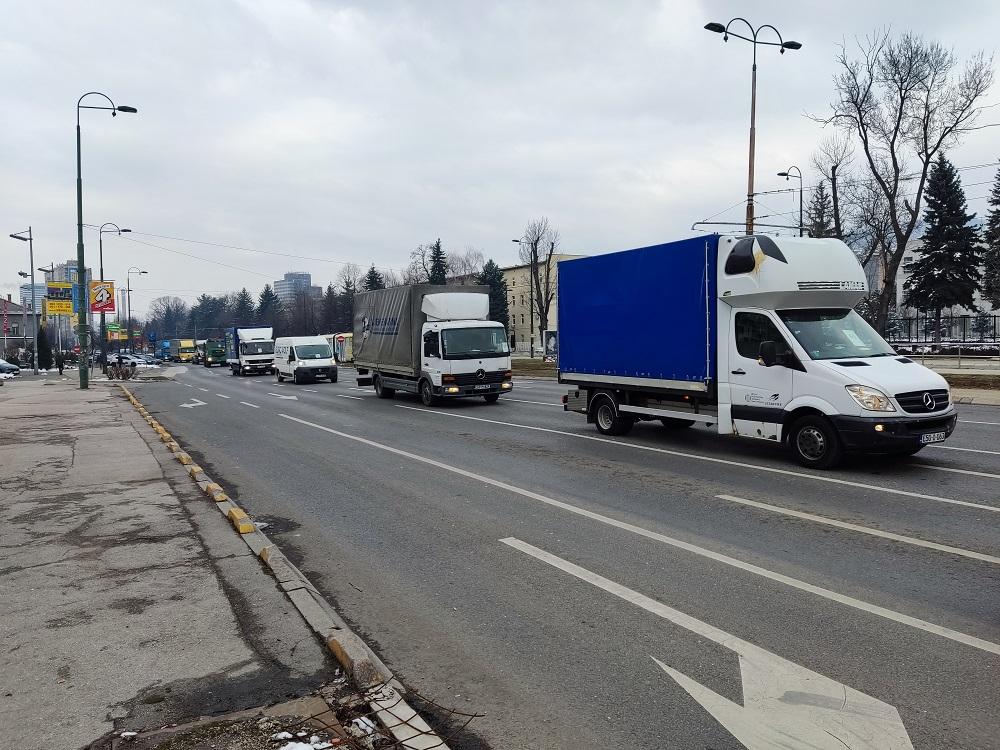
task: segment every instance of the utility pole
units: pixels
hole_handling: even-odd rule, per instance
[[[29,261],[31,266],[30,275],[32,316],[34,321],[34,343],[32,360],[33,370],[33,374],[38,375],[38,338],[39,318],[37,314],[37,310],[33,254],[33,241],[32,228],[30,227],[25,231],[10,234],[9,236],[20,241],[27,241],[29,245]],[[25,329],[25,347],[26,341],[27,327]],[[26,315],[25,317],[25,326],[26,326]]]

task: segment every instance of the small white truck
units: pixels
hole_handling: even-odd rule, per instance
[[[392,398],[397,390],[417,394],[426,406],[434,405],[440,398],[483,397],[487,403],[494,403],[512,389],[510,352],[503,324],[488,319],[489,305],[488,286],[450,287],[422,284],[359,293],[355,299],[353,347],[359,386],[373,385],[379,398]]]
[[[249,374],[267,374],[272,373],[274,354],[273,327],[246,328],[234,327],[226,330],[226,361],[234,376]]]

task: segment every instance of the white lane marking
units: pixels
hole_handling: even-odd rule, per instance
[[[523,429],[562,435],[571,437],[614,445],[620,447],[694,459],[714,463],[758,470],[766,472],[809,479],[822,482],[848,486],[891,494],[929,500],[994,512],[1000,512],[1000,506],[994,506],[886,487],[785,469],[655,447],[636,443],[628,443],[597,436],[570,432],[566,431],[457,414],[430,409],[397,404],[396,407],[430,414],[484,422]]]
[[[353,386],[348,389],[358,391],[368,392],[372,390],[371,388],[366,388],[354,386]]]
[[[203,387],[199,387],[199,391],[200,390],[204,392],[208,392],[210,390],[208,389]]]
[[[284,400],[297,400],[297,396],[291,395],[286,395],[269,392],[267,395],[271,395],[277,398]]]
[[[334,394],[338,397],[350,399],[355,400],[365,400],[361,397],[353,396],[345,394]]]
[[[248,402],[242,401],[238,403],[254,408],[258,408],[260,407],[256,405]]]
[[[732,557],[567,503],[482,475],[380,443],[285,414],[279,413],[282,418],[444,470],[542,503],[694,554],[754,574],[853,608],[863,611],[986,651],[1000,655],[1000,645],[832,591],[737,559]]]
[[[301,389],[305,392],[316,393],[317,391],[313,389],[302,388],[304,389]]]
[[[912,463],[911,466],[927,469],[955,473],[984,477],[994,479],[1000,479],[1000,474],[963,469],[947,467],[921,463]]]
[[[862,533],[869,535],[912,545],[1000,565],[1000,558],[990,555],[923,540],[918,538],[901,535],[872,528],[782,507],[725,494],[721,494],[716,497],[727,501],[801,519],[817,523]]]
[[[952,450],[977,453],[981,454],[1000,455],[1000,451],[994,451],[979,449],[974,449],[961,447],[940,445],[929,445],[930,448]]]
[[[1000,422],[977,421],[960,419],[959,422],[966,424],[986,425],[993,426],[1000,426]]]
[[[231,398],[230,396],[218,393],[216,395],[219,397],[226,399],[230,399]]]
[[[515,398],[511,398],[508,396],[503,396],[503,401],[510,401],[530,404],[550,406],[556,406],[561,407],[562,403],[544,402],[532,401],[519,399]]]
[[[193,388],[194,386],[190,384],[186,383],[181,383],[186,387]]]
[[[190,403],[185,403],[180,405],[181,408],[194,408],[200,406],[206,405],[206,402],[200,401],[199,399],[193,398]]]
[[[772,750],[779,747],[812,748],[816,750],[843,750],[848,747],[863,750],[892,747],[901,750],[913,747],[897,710],[890,705],[795,663],[627,587],[511,536],[500,542],[738,654],[744,704],[736,704],[655,658],[651,658],[749,750]],[[806,696],[809,700],[789,700],[790,696]]]

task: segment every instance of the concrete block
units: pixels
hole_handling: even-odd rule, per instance
[[[348,673],[358,688],[364,690],[384,684],[391,679],[391,674],[387,675],[380,670],[377,664],[370,656],[370,652],[356,635],[347,631],[338,630],[326,637],[327,647]],[[288,592],[288,597],[294,599],[307,597],[311,600],[313,596],[304,590]]]
[[[183,451],[175,452],[175,458],[181,463],[186,466],[192,464],[193,460],[190,455]]]
[[[256,528],[245,511],[233,505],[227,514],[228,519],[230,520],[236,530],[241,534],[248,534],[256,531]]]
[[[196,464],[188,463],[186,466],[186,470],[189,475],[193,477],[195,475],[199,473],[203,473],[202,468]],[[184,463],[183,459],[179,459]]]
[[[255,555],[259,555],[260,551],[270,543],[267,537],[254,526],[254,531],[249,533],[243,534],[243,538],[251,550]]]
[[[202,488],[205,493],[213,497],[216,493],[223,493],[222,487],[218,484],[206,477],[206,486]]]
[[[265,563],[270,561],[274,557],[281,554],[276,545],[272,544],[268,544],[260,551],[259,556]]]
[[[326,640],[336,636],[339,632],[338,624],[331,616],[316,600],[311,592],[305,588],[287,592],[289,598],[312,629],[319,635]]]
[[[212,494],[212,499],[217,503],[229,502],[230,498],[226,493],[220,491]]]
[[[285,557],[279,552],[272,552],[269,557],[265,562],[277,580],[282,583],[295,581],[296,582],[303,582],[302,577],[296,569],[292,567]]]

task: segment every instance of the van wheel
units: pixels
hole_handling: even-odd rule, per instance
[[[591,407],[597,429],[601,434],[618,436],[627,434],[634,424],[634,419],[629,415],[625,415],[618,412],[617,405],[611,397],[606,395],[600,395],[593,400]]]
[[[295,385],[299,385],[300,383],[300,379],[298,371],[293,371],[292,380],[292,381]]]
[[[484,394],[484,400],[489,404],[493,404],[498,402],[500,394]]]
[[[802,418],[793,424],[789,437],[789,443],[798,462],[803,466],[822,469],[835,467],[842,460],[843,450],[838,435],[829,421],[822,416],[810,415]]]
[[[375,392],[378,398],[385,399],[389,399],[393,398],[395,393],[394,389],[387,388],[383,386],[382,379],[379,375],[375,375],[373,384]]]
[[[663,426],[669,429],[682,429],[691,427],[695,425],[696,421],[674,418],[661,418],[660,421]]]
[[[338,381],[338,374],[332,374],[334,375],[330,376],[329,381],[332,383],[337,383]]]
[[[420,394],[422,403],[428,407],[434,406],[437,402],[437,399],[434,394],[432,386],[429,380],[425,379],[421,381],[420,388]]]
[[[284,381],[284,377],[280,372],[276,370],[275,373],[277,382],[282,382]]]

